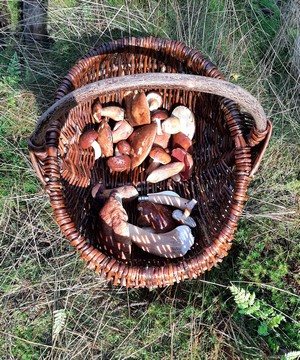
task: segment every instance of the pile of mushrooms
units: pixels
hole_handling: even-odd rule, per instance
[[[92,108],[94,120],[99,124],[98,130],[87,130],[80,137],[79,144],[83,150],[93,146],[95,161],[101,157],[107,158],[107,164],[111,172],[127,172],[134,169],[140,165],[148,158],[149,165],[146,171],[146,182],[155,183],[171,178],[176,182],[187,181],[191,176],[193,170],[192,141],[195,131],[195,118],[190,109],[182,105],[175,107],[171,113],[162,108],[162,96],[157,92],[152,91],[148,93],[135,91],[125,93],[124,100],[124,109],[120,106],[104,106],[98,99],[94,103]]]
[[[120,260],[131,260],[132,242],[146,252],[162,257],[169,258],[183,257],[194,243],[194,238],[190,229],[196,226],[194,219],[190,215],[197,201],[193,199],[189,200],[181,197],[176,193],[172,191],[165,191],[158,193],[154,193],[139,197],[138,209],[140,213],[137,222],[138,227],[129,223],[127,214],[123,206],[122,201],[130,201],[138,197],[138,190],[133,186],[122,186],[118,188],[110,189],[104,189],[102,184],[97,184],[92,190],[92,195],[96,200],[105,199],[104,205],[99,212],[99,216],[101,224],[101,237],[104,249]]]
[[[182,105],[175,107],[171,113],[162,107],[163,99],[159,92],[152,91],[148,93],[136,91],[128,91],[124,97],[124,109],[120,106],[106,106],[96,99],[92,107],[93,118],[99,124],[97,130],[87,130],[80,136],[79,144],[82,149],[93,148],[95,161],[101,157],[107,158],[107,164],[111,172],[128,172],[136,168],[146,160],[146,181],[150,183],[157,183],[171,178],[173,181],[180,182],[189,180],[193,172],[192,141],[195,131],[195,118],[191,110]],[[194,243],[194,238],[190,229],[196,227],[196,222],[190,215],[197,201],[181,198],[178,194],[168,191],[139,196],[137,209],[140,213],[137,222],[137,226],[129,223],[127,214],[123,206],[123,201],[131,201],[140,195],[134,186],[123,186],[113,189],[104,189],[102,184],[97,184],[92,190],[92,196],[97,200],[103,200],[104,204],[99,213],[101,228],[101,237],[103,249],[118,259],[130,260],[133,243],[148,253],[167,258],[174,258],[184,256]]]

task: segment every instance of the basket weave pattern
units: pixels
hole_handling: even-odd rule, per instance
[[[34,165],[39,176],[46,186],[57,222],[69,241],[79,252],[90,268],[105,277],[115,285],[121,285],[129,287],[161,287],[196,277],[215,266],[227,255],[245,202],[247,187],[254,171],[258,166],[267,143],[270,132],[270,123],[265,131],[259,131],[255,128],[253,120],[249,114],[241,112],[237,104],[228,99],[204,93],[170,88],[166,83],[164,88],[155,89],[163,94],[163,107],[169,110],[180,104],[188,107],[194,112],[196,119],[196,130],[193,149],[194,171],[191,179],[183,183],[175,183],[167,180],[156,184],[148,184],[145,180],[145,169],[148,165],[148,160],[129,173],[110,173],[105,159],[100,159],[95,162],[92,149],[82,150],[77,143],[82,132],[96,125],[92,115],[92,105],[96,98],[92,97],[87,101],[78,104],[50,125],[46,132],[45,146],[35,146],[32,141],[29,146]],[[101,230],[98,219],[98,214],[102,204],[97,203],[91,196],[91,189],[100,180],[109,188],[125,184],[136,184],[141,195],[169,189],[188,199],[195,198],[198,202],[192,214],[197,223],[197,227],[193,231],[195,243],[191,250],[182,258],[172,259],[164,259],[145,253],[134,246],[131,261],[125,262],[114,259],[105,248],[105,244],[101,243]],[[131,38],[112,42],[93,50],[77,63],[64,78],[56,94],[57,101],[72,91],[99,80],[113,78],[124,75],[161,72],[193,74],[222,79],[222,75],[215,66],[196,51],[179,42],[152,38],[135,39]],[[114,91],[98,97],[102,103],[121,104],[124,96],[124,91]],[[136,224],[138,203],[134,201],[124,205],[129,217],[129,222]]]

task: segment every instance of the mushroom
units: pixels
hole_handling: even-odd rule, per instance
[[[120,172],[129,171],[131,166],[131,160],[129,156],[127,155],[118,155],[120,156],[115,156],[111,157],[107,160],[107,164],[110,169],[111,172]]]
[[[184,163],[180,162],[173,162],[166,165],[161,166],[150,173],[146,179],[146,181],[150,182],[151,183],[156,183],[162,181],[171,177],[181,172],[184,168]]]
[[[175,134],[181,131],[181,123],[179,118],[175,116],[172,115],[162,122],[162,131],[165,133],[171,134]]]
[[[196,223],[194,219],[192,217],[188,216],[189,217],[184,216],[184,214],[181,210],[177,209],[178,210],[174,210],[172,214],[173,219],[174,219],[178,222],[184,225],[186,225],[193,228],[196,227]]]
[[[98,132],[94,130],[87,130],[87,131],[83,133],[80,137],[79,142],[79,144],[82,149],[86,149],[92,146],[94,150],[95,156],[95,160],[97,160],[101,155],[101,149],[99,144],[96,140],[98,137]]]
[[[184,150],[188,152],[192,152],[192,141],[188,136],[181,132],[178,133],[173,135],[172,138],[172,148],[174,149],[179,147],[184,149]]]
[[[160,107],[162,106],[162,99],[161,95],[158,92],[152,91],[148,93],[147,96],[146,96],[150,111],[152,111],[156,110]]]
[[[137,201],[150,201],[159,204],[172,206],[182,210],[185,211],[185,216],[189,216],[193,208],[197,202],[195,199],[190,200],[183,198],[180,197],[177,193],[170,191],[162,191],[164,192],[146,194],[148,195],[146,196],[140,196]]]
[[[183,181],[186,181],[191,177],[193,169],[193,160],[192,156],[188,152],[183,149],[179,148],[175,148],[177,149],[173,149],[171,154],[173,162],[174,161],[179,161],[184,163],[184,168],[180,173],[181,177]]]
[[[118,259],[129,260],[131,252],[131,240],[129,236],[128,217],[126,212],[122,205],[122,201],[120,196],[117,191],[112,192],[102,208],[99,213],[101,224],[101,230],[100,234],[103,248],[116,258]]]
[[[153,233],[128,223],[129,229],[130,239],[139,247],[143,250],[147,252],[161,257],[170,258],[175,258],[184,256],[194,243],[194,238],[189,227],[184,225],[179,226],[172,230],[166,233],[160,234],[153,234]]]
[[[98,200],[104,199],[109,197],[111,193],[116,192],[118,193],[122,200],[132,200],[137,197],[139,193],[135,187],[131,185],[124,185],[117,188],[109,189],[105,189],[103,184],[101,183],[97,183],[92,189],[91,193],[93,198],[94,198]]]
[[[154,229],[156,233],[162,233],[167,232],[175,228],[176,224],[172,216],[172,211],[164,205],[155,204],[148,201],[143,201],[138,204],[138,209],[141,213],[137,221],[138,225],[144,224],[149,225]]]
[[[97,140],[100,146],[102,152],[102,156],[106,157],[110,157],[113,156],[113,147],[112,132],[110,127],[107,121],[106,120],[102,120],[100,124],[100,126],[98,130],[98,138]]]
[[[153,159],[152,163],[151,163],[146,172],[146,174],[149,174],[154,170],[160,166],[160,164],[169,164],[167,163],[171,162],[171,156],[163,149],[159,147],[153,147],[149,154],[150,158]]]
[[[113,192],[99,213],[102,225],[101,238],[103,244],[103,248],[115,257],[119,259],[129,260],[131,252],[131,241],[143,250],[147,252],[161,257],[170,258],[174,258],[184,256],[194,243],[194,238],[189,227],[184,225],[179,226],[171,231],[163,234],[154,234],[141,228],[127,222],[128,218],[127,214],[122,205],[121,198],[117,192]]]
[[[156,110],[151,116],[151,121],[156,123],[157,125],[157,135],[163,135],[162,129],[161,126],[161,122],[169,117],[168,111],[164,109],[159,109],[161,110]]]
[[[162,133],[162,135],[160,135],[156,134],[156,136],[154,140],[153,145],[159,146],[163,148],[164,149],[166,149],[168,146],[171,135],[166,133]]]
[[[130,155],[131,149],[131,147],[129,143],[125,140],[122,140],[118,142],[115,149],[115,154],[118,155]]]
[[[187,136],[191,139],[194,137],[195,131],[195,117],[192,111],[188,108],[184,106],[180,105],[175,108],[172,112],[171,116],[174,116],[180,119],[180,132],[184,133]]]
[[[125,112],[124,109],[118,106],[112,106],[102,107],[102,106],[99,100],[96,100],[93,105],[92,112],[93,112],[93,116],[97,123],[101,121],[101,117],[107,117],[116,121],[120,121],[124,120],[124,116]]]
[[[138,126],[148,124],[150,124],[150,111],[146,96],[144,92],[130,92],[124,97],[126,113],[126,118],[130,125],[134,127],[134,126]]]
[[[116,123],[112,131],[112,135],[113,143],[117,143],[122,140],[126,140],[132,133],[133,132],[133,128],[127,121],[123,120]]]
[[[145,125],[134,131],[128,140],[132,148],[131,153],[131,169],[133,169],[140,165],[145,159],[148,155],[151,150],[152,145],[156,134],[157,126],[154,122],[153,124]]]

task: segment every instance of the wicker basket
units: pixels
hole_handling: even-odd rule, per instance
[[[270,137],[271,125],[257,101],[243,89],[223,81],[222,75],[215,66],[198,52],[177,41],[163,40],[150,37],[124,39],[105,44],[92,51],[74,65],[63,80],[56,94],[56,101],[40,119],[29,141],[30,155],[36,171],[49,194],[55,217],[62,231],[87,263],[88,267],[116,285],[131,287],[161,287],[197,277],[222,261],[231,247],[235,230],[245,202],[247,187],[258,167]],[[163,94],[163,106],[169,110],[179,103],[188,106],[196,115],[196,132],[194,140],[193,157],[195,166],[192,178],[188,181],[180,184],[168,180],[155,184],[146,184],[144,173],[145,163],[127,174],[121,173],[111,175],[103,158],[94,162],[93,151],[81,149],[77,143],[82,130],[92,128],[94,123],[91,111],[92,102],[97,98],[106,103],[122,103],[124,92],[131,89],[158,90]],[[91,189],[100,180],[109,188],[132,183],[136,184],[141,195],[171,189],[186,198],[195,198],[198,202],[192,214],[198,225],[193,231],[195,242],[191,250],[182,258],[166,259],[148,254],[134,246],[130,262],[117,260],[103,250],[99,236],[101,230],[98,217],[100,206],[91,196]],[[137,205],[136,201],[125,204],[130,223],[136,223]]]

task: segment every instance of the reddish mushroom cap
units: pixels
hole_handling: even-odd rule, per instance
[[[163,149],[159,147],[155,147],[150,151],[149,155],[152,159],[162,164],[166,164],[170,162],[171,160],[171,156]]]
[[[129,143],[125,140],[122,140],[118,142],[116,146],[117,149],[121,155],[129,155],[131,150],[131,147]]]
[[[172,148],[174,149],[179,147],[184,149],[184,150],[188,152],[192,152],[192,141],[188,136],[181,132],[178,133],[173,135],[172,136]]]
[[[184,163],[184,168],[180,173],[182,180],[185,181],[189,179],[191,177],[193,169],[193,159],[191,155],[188,152],[181,148],[175,148],[177,149],[173,149],[171,155],[173,160],[176,161],[180,161]]]
[[[90,130],[88,130],[81,135],[79,140],[79,144],[82,149],[86,149],[90,147],[91,147],[92,143],[97,139],[98,135],[97,131],[96,131],[92,129]]]
[[[154,123],[142,126],[138,129],[130,136],[128,140],[132,147],[131,154],[132,162],[131,167],[133,169],[141,164],[145,159],[148,155],[152,147],[153,142],[156,135],[157,125]]]
[[[129,171],[131,166],[131,160],[129,156],[127,155],[119,155],[121,156],[116,156],[112,157],[107,160],[107,164],[112,172],[120,172]]]

